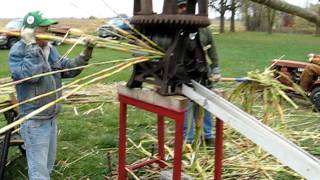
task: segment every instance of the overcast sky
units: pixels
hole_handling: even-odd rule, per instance
[[[91,16],[100,17],[111,17],[115,14],[102,2],[106,2],[110,6],[118,13],[123,13],[127,14],[131,16],[133,7],[133,0],[4,0],[6,1],[1,3],[0,18],[14,18],[23,17],[27,12],[35,10],[39,10],[43,12],[46,17],[54,18],[63,17],[87,17]],[[315,3],[319,0],[286,0],[287,2],[304,7],[305,7],[307,3]],[[157,13],[161,11],[162,5],[163,0],[153,0],[154,7]],[[210,17],[214,17],[216,15],[212,12],[210,12]]]

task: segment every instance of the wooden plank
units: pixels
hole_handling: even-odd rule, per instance
[[[154,105],[179,111],[183,110],[187,108],[188,100],[186,97],[182,96],[174,95],[176,96],[164,96],[160,95],[156,92],[153,90],[145,88],[141,89],[142,88],[137,88],[131,89],[127,87],[124,85],[118,85],[117,89],[119,94],[123,95],[140,100]]]
[[[316,158],[304,150],[276,132],[272,129],[259,121],[252,116],[243,111],[242,110],[213,92],[203,87],[197,83],[194,82],[195,90],[185,85],[182,87],[182,93],[219,118],[256,144],[260,146],[267,152],[271,154],[284,164],[288,166],[307,179],[318,180],[320,176],[320,161]]]

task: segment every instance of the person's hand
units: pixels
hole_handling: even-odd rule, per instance
[[[95,39],[91,38],[85,38],[84,37],[83,42],[85,46],[85,48],[80,55],[81,59],[82,57],[84,61],[89,61],[91,58],[93,49],[96,45],[97,43]]]
[[[220,68],[218,67],[210,67],[209,70],[208,74],[209,78],[210,81],[217,82],[221,79]]]
[[[309,59],[308,59],[311,64],[314,60],[319,61],[320,57],[320,55],[311,53],[309,54],[308,55]]]
[[[308,55],[309,59],[310,57],[314,57],[316,55],[313,53],[309,53]]]
[[[24,41],[26,45],[34,44],[36,43],[35,30],[36,29],[28,28],[22,28],[21,32],[21,36],[20,34],[22,40]]]
[[[87,37],[83,39],[83,41],[85,45],[86,49],[87,48],[93,49],[97,44],[97,43],[96,39],[92,38],[89,38]]]
[[[315,56],[315,54],[311,53],[309,54],[308,55],[308,59],[309,57],[308,61],[311,63]]]
[[[213,74],[209,76],[209,80],[213,82],[217,82],[220,81],[221,77],[221,74]]]

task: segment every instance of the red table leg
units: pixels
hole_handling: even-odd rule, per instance
[[[174,156],[173,173],[173,179],[176,180],[180,180],[181,178],[181,170],[182,152],[183,137],[184,119],[184,113],[183,113],[176,119],[175,134],[175,139]]]
[[[126,173],[127,173],[125,168],[126,164],[126,124],[127,108],[127,104],[120,102],[120,115],[119,134],[119,150],[118,175],[118,179],[121,180],[126,180]]]
[[[215,149],[215,169],[214,180],[221,180],[222,173],[222,169],[223,151],[223,121],[217,118],[216,121],[216,132]]]
[[[176,125],[174,152],[173,179],[177,180],[181,180],[181,169],[182,149],[183,137],[184,117],[185,109],[178,111],[153,105],[146,102],[129,97],[119,94],[120,107],[119,138],[119,155],[118,159],[119,163],[118,172],[118,180],[126,180],[127,174],[126,167],[132,170],[142,167],[149,164],[155,163],[159,163],[161,167],[165,167],[167,164],[160,162],[165,160],[165,155],[164,140],[165,136],[164,125],[164,117],[168,117],[174,120]],[[127,109],[127,105],[131,105],[150,112],[156,113],[158,116],[158,144],[159,154],[158,159],[153,159],[145,160],[134,165],[126,166],[126,121]]]
[[[158,143],[158,147],[159,155],[158,155],[160,160],[165,161],[165,150],[164,145],[165,139],[163,138],[165,138],[164,134],[165,136],[164,127],[164,117],[158,114]],[[160,163],[160,167],[163,168],[166,166],[165,163]]]

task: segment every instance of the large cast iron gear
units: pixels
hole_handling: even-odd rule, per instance
[[[210,22],[207,16],[186,15],[167,15],[161,14],[163,15],[136,15],[132,17],[131,22],[133,24],[139,26],[141,25],[146,26],[165,26],[184,27],[192,27],[196,28],[203,27],[210,25]]]

